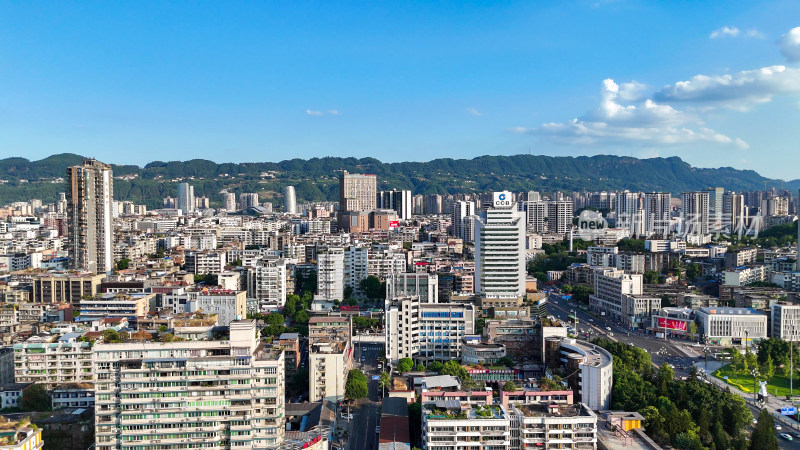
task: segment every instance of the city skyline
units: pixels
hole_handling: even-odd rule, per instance
[[[121,8],[115,4],[82,9],[61,5],[45,8],[8,4],[0,6],[2,24],[16,39],[0,43],[7,64],[0,93],[5,101],[0,116],[0,157],[23,156],[33,160],[68,151],[120,163],[142,164],[158,159],[181,160],[199,157],[219,162],[278,161],[289,155],[306,158],[328,156],[371,156],[387,161],[533,153],[553,156],[607,154],[641,157],[677,155],[695,166],[748,168],[773,178],[795,179],[791,164],[797,161],[790,144],[800,136],[791,126],[798,117],[800,30],[792,20],[800,6],[787,2],[766,2],[744,5],[710,4],[679,6],[617,1],[545,5],[507,4],[419,5],[415,8],[300,5],[270,7],[239,4],[235,7],[159,5]]]

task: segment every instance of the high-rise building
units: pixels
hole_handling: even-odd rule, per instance
[[[671,193],[662,193],[652,192],[645,194],[644,211],[645,218],[644,219],[645,223],[644,230],[646,236],[658,235],[664,237],[669,235],[671,215]]]
[[[95,273],[110,272],[114,267],[112,229],[113,179],[111,166],[92,159],[85,159],[82,165],[69,167],[66,172],[68,235],[68,251],[70,268],[85,270]]]
[[[527,226],[530,230],[536,233],[544,233],[546,230],[548,209],[547,204],[549,202],[538,200],[530,200],[519,204],[519,209],[525,212],[526,216]]]
[[[640,193],[626,191],[617,193],[616,198],[615,213],[616,227],[630,230],[631,236],[641,236],[644,232],[644,225],[643,221],[644,217]]]
[[[234,211],[237,209],[236,206],[236,197],[235,193],[226,193],[225,196],[225,210],[231,212],[229,211]]]
[[[344,300],[344,249],[340,247],[330,247],[326,249],[319,249],[317,255],[317,293],[315,298],[326,300]]]
[[[181,210],[185,214],[189,214],[195,210],[195,204],[194,187],[185,182],[183,182],[178,184],[177,204],[177,208]]]
[[[286,186],[284,192],[284,209],[285,213],[295,215],[293,214],[297,214],[296,195],[294,186]]]
[[[259,197],[258,193],[242,193],[240,196],[240,209],[244,209],[259,206]]]
[[[716,233],[721,231],[723,226],[724,194],[725,190],[722,187],[706,188],[709,196],[709,229],[711,233]]]
[[[684,234],[689,235],[697,235],[704,236],[708,234],[710,229],[709,224],[710,215],[709,214],[709,192],[684,192],[682,195],[681,223]]]
[[[378,195],[378,209],[390,209],[396,211],[399,219],[404,220],[410,219],[412,215],[412,196],[410,190],[394,190],[390,191],[381,191]]]
[[[377,177],[373,174],[351,174],[344,170],[340,177],[339,188],[339,211],[371,211],[376,209],[377,183]]]
[[[723,209],[722,213],[723,229],[727,229],[730,233],[735,233],[744,228],[748,221],[748,208],[745,206],[744,195],[733,192],[726,192],[723,196]]]
[[[524,213],[517,211],[516,204],[510,200],[510,192],[494,192],[493,206],[483,211],[475,220],[475,290],[487,298],[513,298],[525,295],[526,289],[525,243],[526,231],[526,222]]]
[[[452,232],[453,236],[468,241],[465,237],[464,228],[464,219],[469,216],[475,214],[474,202],[470,201],[455,201],[452,206],[451,216]]]
[[[388,298],[385,305],[385,321],[386,357],[395,365],[401,358],[410,358],[432,361],[460,360],[461,355],[462,337],[474,333],[475,307],[470,303],[427,303],[418,296]]]
[[[558,200],[548,202],[548,212],[547,229],[552,233],[567,234],[572,227],[573,223],[573,202],[570,200]]]
[[[278,447],[284,441],[285,419],[284,391],[285,381],[284,353],[277,348],[269,347],[259,340],[255,320],[243,320],[230,323],[229,340],[112,343],[95,345],[92,373],[96,376],[95,425],[96,446],[98,450],[134,449],[139,446],[154,448],[189,449],[201,446],[223,449],[240,448],[265,449]]]

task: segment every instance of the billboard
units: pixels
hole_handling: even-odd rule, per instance
[[[509,209],[515,205],[512,201],[512,194],[508,191],[504,191],[500,192],[493,192],[493,207],[501,209]]]
[[[664,328],[674,330],[683,331],[687,331],[687,322],[679,320],[663,318],[658,318],[658,328]]]
[[[399,221],[395,221],[397,220],[393,221],[389,221],[389,227],[392,228],[398,228],[399,226]]]

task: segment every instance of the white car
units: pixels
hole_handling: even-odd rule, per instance
[[[609,327],[606,327],[607,332],[608,331],[612,331],[613,330]]]
[[[343,412],[342,411],[341,416],[342,419],[351,420],[353,419],[353,415],[352,413],[348,414]]]
[[[376,426],[375,432],[378,434],[380,433],[380,426]]]
[[[777,424],[774,427],[776,431],[781,431],[782,429],[781,425]]]

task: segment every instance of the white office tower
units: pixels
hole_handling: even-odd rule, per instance
[[[557,201],[552,201],[548,203],[548,214],[547,227],[549,232],[562,234],[566,235],[573,226],[573,202],[570,200],[559,200]]]
[[[737,233],[740,229],[744,230],[748,220],[748,208],[745,206],[744,195],[733,192],[726,192],[723,196],[723,210],[722,215],[723,229],[727,229],[729,233]]]
[[[377,204],[377,209],[390,209],[395,211],[399,219],[404,220],[410,219],[412,215],[412,196],[410,190],[393,190],[391,191],[382,191],[378,193]]]
[[[189,214],[195,210],[195,206],[194,187],[184,182],[178,184],[177,208],[181,210],[185,214]]]
[[[527,201],[540,201],[541,199],[541,194],[537,191],[528,191],[526,198]]]
[[[236,197],[235,193],[226,193],[225,196],[225,210],[229,212],[234,211],[236,211]]]
[[[469,216],[475,214],[475,210],[474,203],[470,201],[457,201],[452,204],[451,218],[451,222],[453,230],[453,236],[463,239],[465,241],[469,240],[465,238],[464,227],[464,219]]]
[[[360,290],[360,283],[363,279],[367,278],[369,274],[368,270],[369,260],[369,249],[366,247],[352,245],[344,250],[344,285],[349,286],[356,291]]]
[[[66,185],[69,266],[73,269],[84,270],[96,273],[104,273],[112,271],[114,265],[112,231],[113,178],[111,166],[92,159],[86,159],[81,166],[68,167],[66,175]]]
[[[656,235],[664,237],[669,236],[669,231],[671,215],[671,193],[646,193],[644,206],[645,216],[645,236],[651,236]]]
[[[132,342],[95,345],[93,367],[95,378],[95,449],[100,450],[129,450],[141,448],[186,450],[200,448],[229,449],[274,449],[283,443],[285,430],[284,386],[285,382],[284,355],[279,349],[268,347],[258,339],[255,320],[231,322],[229,340],[158,342]]]
[[[510,199],[510,193],[506,191],[493,193],[493,205],[475,218],[475,291],[488,298],[517,298],[525,295],[526,281],[525,252],[526,222],[524,213],[517,211],[516,206]]]
[[[321,300],[344,300],[344,249],[339,247],[324,248],[319,250],[317,256],[317,293],[314,298]]]
[[[709,234],[709,192],[683,192],[682,197],[681,222],[682,230],[685,235],[695,235],[704,236]]]
[[[527,226],[529,230],[539,234],[546,232],[548,209],[546,201],[534,200],[520,203],[518,209],[525,212],[526,216]]]
[[[290,214],[292,215],[297,214],[296,195],[294,186],[286,186],[284,192],[284,210],[286,214]]]

